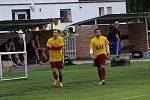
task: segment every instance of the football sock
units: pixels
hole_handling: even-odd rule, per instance
[[[98,70],[99,79],[102,80],[101,70]]]
[[[101,71],[101,78],[102,76],[101,80],[105,80],[105,75],[106,77],[105,73],[106,75],[105,68],[102,68]]]
[[[59,75],[59,81],[62,82],[63,76],[61,75]]]
[[[104,68],[100,68],[102,69],[98,69],[98,73],[100,80],[105,80],[105,75],[106,73]]]
[[[58,77],[56,73],[57,72],[53,72],[54,79],[57,80],[58,78]]]

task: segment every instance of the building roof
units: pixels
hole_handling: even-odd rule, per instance
[[[36,27],[38,27],[48,24],[52,22],[52,19],[35,19],[33,20],[10,20],[0,21],[0,31],[17,31],[21,29],[23,30],[32,29]]]
[[[106,15],[98,17],[93,18],[79,22],[75,23],[69,26],[80,25],[93,25],[97,23],[98,24],[111,24],[115,21],[124,22],[128,22],[132,21],[133,22],[138,20],[136,19],[140,19],[140,20],[146,17],[147,16],[149,15],[143,14],[109,14],[107,15]]]

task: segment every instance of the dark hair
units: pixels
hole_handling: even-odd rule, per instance
[[[14,37],[13,40],[13,42],[18,42],[20,39],[20,37]]]
[[[11,42],[13,41],[13,38],[7,38],[9,39],[6,41]]]
[[[97,30],[101,30],[99,29],[95,29],[94,31],[94,35],[95,34]]]
[[[69,27],[68,30],[72,32],[73,32],[73,28],[71,27]]]
[[[34,37],[39,36],[39,34],[33,34],[33,38],[36,38]]]

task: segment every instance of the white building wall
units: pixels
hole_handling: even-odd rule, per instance
[[[33,6],[35,7],[35,11],[32,11],[31,9],[30,13],[31,19],[38,19],[55,18],[59,18],[60,16],[60,9],[71,9],[72,17],[72,22],[66,23],[60,23],[60,27],[63,28],[67,25],[75,23],[81,21],[89,19],[94,17],[98,17],[99,15],[99,7],[104,7],[104,14],[107,14],[107,7],[112,7],[112,13],[115,14],[126,13],[126,3],[124,2],[114,2],[96,3],[80,3],[76,2],[76,3],[73,1],[77,1],[79,0],[68,0],[74,2],[75,3],[66,3],[68,4],[62,3],[57,4],[55,3],[49,3],[43,4],[45,3],[39,4],[41,3],[37,3]],[[30,9],[30,0],[24,0],[22,1],[26,1],[26,3],[21,5],[1,5],[2,3],[1,1],[0,5],[0,20],[12,20],[12,9]],[[42,2],[50,1],[50,0],[33,0],[36,1]],[[64,2],[65,1],[69,1],[67,0],[57,0],[57,1],[61,2],[60,1]],[[56,0],[51,0],[51,1],[55,2],[54,1],[56,2]],[[21,0],[17,0],[15,1],[19,1]],[[9,0],[6,0],[7,1]]]
[[[28,9],[31,7],[28,5],[13,5],[9,6],[0,6],[0,14],[1,12],[0,16],[0,20],[12,20],[12,10],[15,9]]]
[[[80,0],[32,0],[39,3],[40,2],[52,3],[61,2],[78,2]]]
[[[113,2],[110,4],[106,6],[110,6],[109,5],[111,6],[111,4],[113,8],[112,9],[112,13],[115,14],[126,13],[126,3],[124,2],[119,2],[117,3]]]
[[[78,2],[78,0],[0,0],[2,2],[0,4],[7,3],[9,4],[12,3],[10,4],[15,3],[13,4],[20,3],[28,3],[32,2],[39,3],[50,3],[63,2]]]

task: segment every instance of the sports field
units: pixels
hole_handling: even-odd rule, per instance
[[[25,80],[21,80],[5,81],[0,82],[0,100],[150,100],[150,62],[132,62],[130,66],[120,67],[112,67],[108,64],[106,69],[107,71],[107,80],[105,85],[99,85],[98,82],[98,77],[96,69],[92,64],[85,64],[70,66],[65,67],[64,72],[64,87],[60,88],[54,88],[51,86],[52,82],[52,74],[50,69],[37,70],[33,70],[29,72],[29,79]]]

